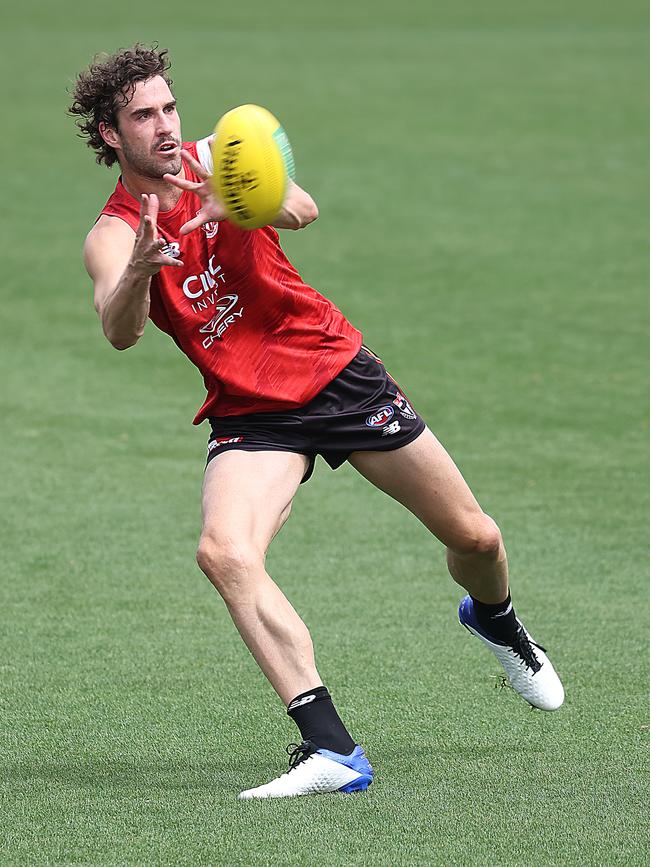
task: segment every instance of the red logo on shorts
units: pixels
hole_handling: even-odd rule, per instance
[[[217,437],[211,440],[208,445],[208,452],[211,452],[217,448],[226,444],[233,443],[238,443],[243,441],[244,437],[242,436],[237,436],[235,437]]]
[[[408,419],[416,419],[417,416],[411,405],[399,391],[393,401],[393,403],[398,409],[402,416]]]

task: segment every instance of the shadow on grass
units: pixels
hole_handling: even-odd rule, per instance
[[[15,790],[22,788],[74,789],[97,790],[127,789],[131,793],[151,794],[152,792],[199,791],[221,792],[231,795],[241,781],[251,776],[251,759],[239,761],[230,757],[219,761],[212,758],[199,763],[161,760],[157,762],[135,760],[131,761],[97,758],[41,762],[30,764],[25,762],[11,763],[0,766],[0,773],[5,783],[11,783]]]

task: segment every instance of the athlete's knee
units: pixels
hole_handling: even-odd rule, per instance
[[[215,536],[205,532],[201,537],[196,556],[198,565],[227,602],[241,597],[258,569],[263,568],[263,556],[251,545],[228,538]]]
[[[496,523],[487,515],[482,513],[463,523],[447,544],[448,549],[454,554],[461,556],[476,556],[491,560],[497,560],[503,548],[502,535]]]
[[[290,515],[292,508],[292,502],[290,502],[283,510],[280,515],[278,521],[277,526],[274,533],[274,537],[280,531],[288,519]]]

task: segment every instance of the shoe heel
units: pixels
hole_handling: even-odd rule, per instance
[[[372,782],[374,777],[367,775],[361,775],[360,777],[337,790],[343,793],[351,793],[361,791],[365,791]]]

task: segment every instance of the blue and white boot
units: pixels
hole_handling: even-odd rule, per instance
[[[561,682],[543,648],[534,641],[521,622],[517,620],[519,627],[515,641],[510,646],[490,635],[479,625],[470,596],[464,596],[459,607],[459,621],[470,632],[482,640],[497,658],[505,670],[510,685],[532,706],[549,711],[558,709],[564,702],[564,690]]]
[[[305,741],[299,745],[292,744],[287,748],[290,758],[289,770],[267,784],[241,792],[238,799],[293,797],[303,795],[337,792],[348,793],[366,790],[373,780],[374,772],[361,746],[357,745],[350,755],[344,755],[320,748],[310,741]]]

